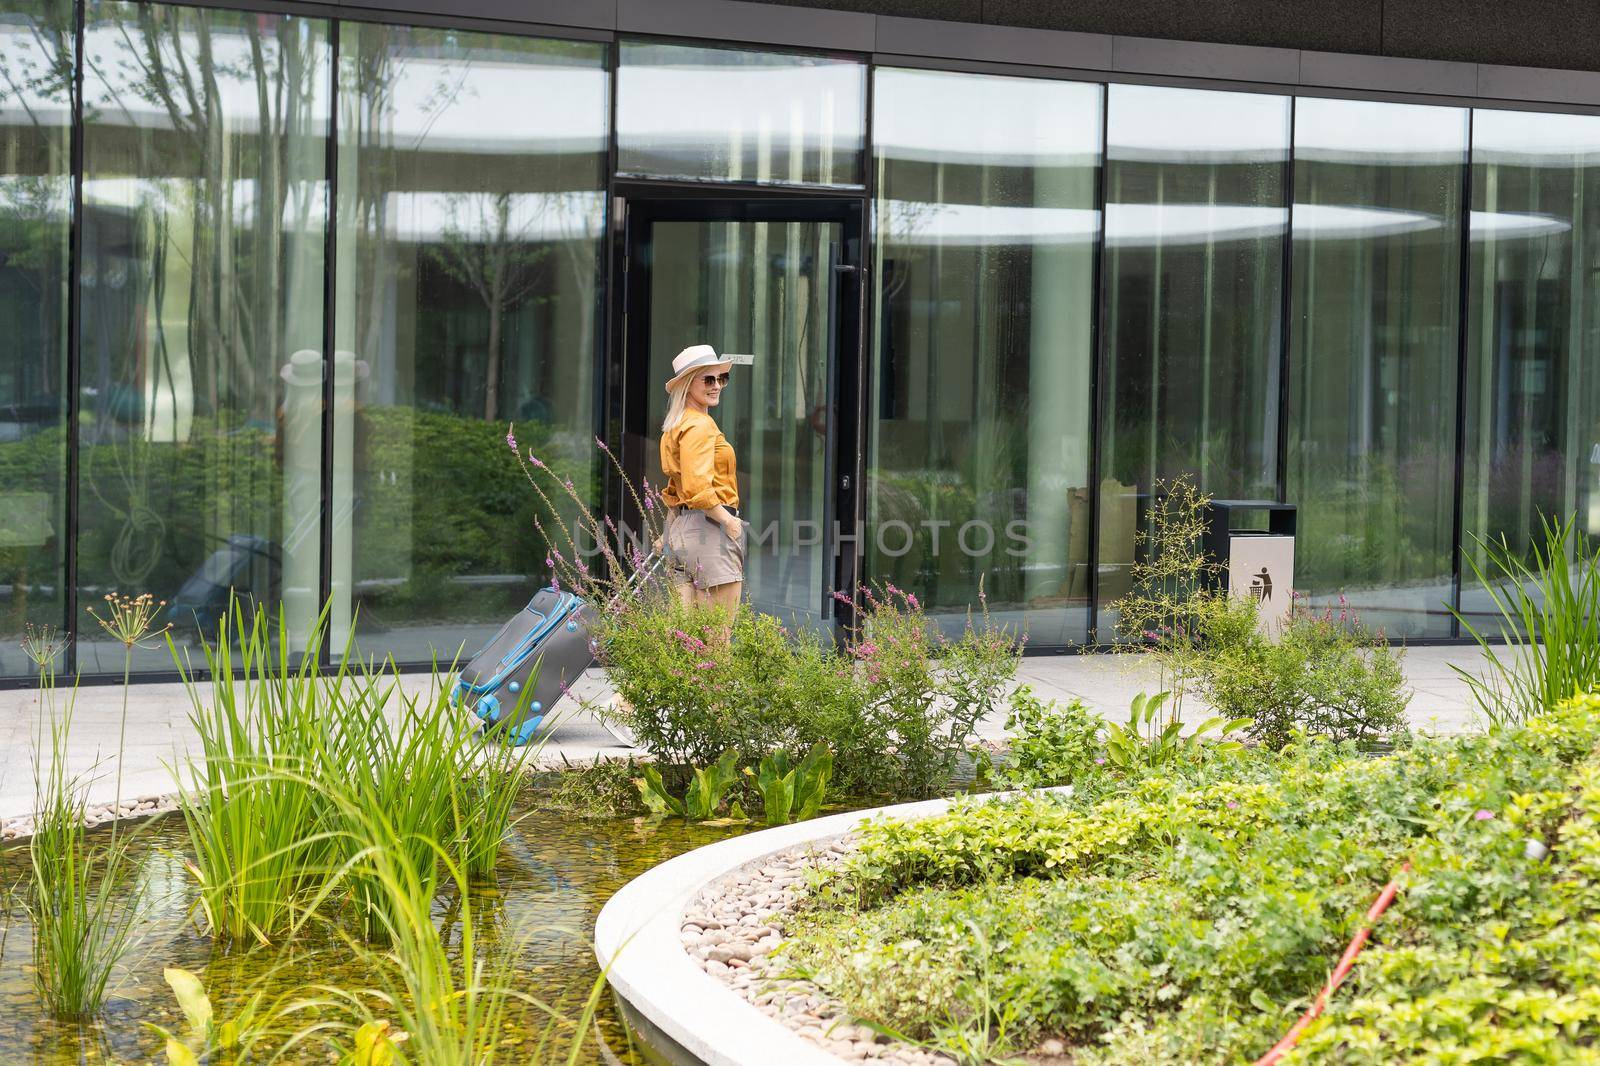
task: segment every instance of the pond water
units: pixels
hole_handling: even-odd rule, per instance
[[[269,997],[317,982],[355,990],[373,985],[373,975],[349,949],[332,937],[291,946],[225,953],[215,949],[192,917],[196,894],[184,866],[188,843],[181,816],[154,819],[140,827],[136,847],[149,906],[137,943],[113,980],[114,991],[100,1020],[82,1027],[51,1021],[34,991],[31,972],[31,930],[19,904],[13,904],[0,945],[0,1063],[162,1062],[160,1038],[142,1023],[151,1022],[181,1033],[183,1020],[161,973],[164,966],[177,965],[200,974],[222,1020],[228,1018],[251,990],[266,987]],[[519,936],[521,989],[577,1017],[598,976],[592,949],[593,922],[601,907],[618,888],[645,870],[686,850],[756,828],[752,825],[690,825],[675,820],[585,819],[536,810],[518,824],[502,853],[494,885],[473,888],[474,921],[482,931]],[[607,995],[598,1021],[606,1050],[587,1042],[580,1062],[640,1063]],[[531,1062],[547,1018],[529,1006],[514,1003],[507,1019],[507,1044],[526,1044],[527,1053],[508,1045],[505,1062]],[[28,866],[25,847],[0,857],[0,887],[25,886]],[[451,944],[460,921],[451,900],[442,896],[434,908]]]

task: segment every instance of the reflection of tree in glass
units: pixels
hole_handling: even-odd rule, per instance
[[[490,422],[498,419],[502,324],[505,313],[531,297],[540,289],[541,266],[550,248],[534,242],[544,227],[535,225],[549,209],[552,196],[515,196],[506,190],[491,193],[451,194],[448,199],[448,219],[438,244],[428,246],[428,252],[448,275],[478,294],[488,313],[484,411],[483,417]],[[540,205],[536,211],[517,210],[531,201]]]

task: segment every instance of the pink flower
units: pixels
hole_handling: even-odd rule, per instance
[[[908,604],[913,610],[919,609],[920,607],[919,603],[914,594],[907,593],[905,597]]]
[[[1096,765],[1104,765],[1106,761],[1105,757],[1097,757],[1095,760]]]
[[[849,596],[840,591],[835,591],[832,595],[833,598],[839,602],[853,605],[853,602]]]
[[[546,566],[553,569],[555,565],[553,558],[547,554],[545,561]]]
[[[644,506],[647,511],[653,510],[654,502],[653,498],[647,494],[644,498]]]
[[[544,468],[544,463],[534,455],[530,448],[529,457],[530,464],[538,468]]]
[[[598,447],[603,450],[607,447],[605,443],[600,437],[596,436],[595,435],[594,440],[597,446]]]
[[[514,424],[508,426],[508,432],[505,439],[508,446],[514,452],[519,452],[518,444],[514,435]]]
[[[1485,821],[1494,819],[1496,817],[1495,813],[1487,809],[1479,809],[1473,814],[1473,819],[1477,821]]]
[[[1227,809],[1235,810],[1239,808],[1239,804],[1235,801],[1228,801],[1225,805]]]
[[[696,664],[696,669],[703,670],[714,668],[717,664],[712,661],[703,661]]]

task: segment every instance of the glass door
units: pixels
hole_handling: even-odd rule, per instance
[[[744,592],[752,606],[794,625],[824,627],[837,617],[832,592],[854,587],[854,551],[841,552],[834,524],[852,528],[858,450],[855,446],[859,230],[855,205],[669,201],[628,205],[627,310],[625,363],[632,446],[629,466],[661,485],[659,446],[672,358],[687,345],[707,342],[723,354],[740,358],[713,416],[736,450],[742,517],[750,523]],[[838,463],[840,441],[848,441],[845,463]]]

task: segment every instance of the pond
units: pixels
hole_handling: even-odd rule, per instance
[[[0,947],[0,1062],[48,1065],[87,1062],[161,1061],[161,1039],[142,1023],[150,1022],[181,1033],[183,1021],[161,971],[169,964],[191,969],[201,976],[221,1018],[228,1018],[254,988],[266,987],[269,998],[314,982],[354,989],[370,987],[373,975],[349,949],[330,935],[284,948],[265,947],[228,953],[215,949],[193,919],[196,894],[183,865],[189,844],[181,817],[172,814],[142,825],[135,845],[149,903],[137,943],[113,980],[114,990],[100,1019],[84,1027],[52,1021],[35,993],[31,973],[31,931],[19,900],[13,903]],[[500,857],[495,884],[473,888],[474,921],[481,931],[519,936],[521,990],[577,1016],[599,975],[592,950],[593,923],[601,907],[618,888],[648,868],[695,847],[757,828],[754,824],[695,825],[673,820],[579,818],[538,810],[535,792],[530,813],[514,829]],[[506,1062],[531,1061],[547,1016],[514,1001],[507,1022]],[[580,1062],[641,1063],[606,995],[599,1020],[606,1052],[587,1042]],[[28,865],[25,846],[0,857],[0,887],[26,886]],[[453,900],[442,894],[434,911],[451,944],[459,921]]]

